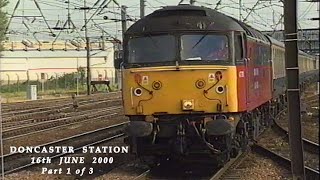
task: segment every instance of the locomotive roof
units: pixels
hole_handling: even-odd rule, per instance
[[[125,34],[147,33],[158,32],[167,32],[183,30],[185,31],[192,30],[204,31],[208,30],[217,31],[240,31],[245,32],[249,36],[269,42],[265,36],[260,32],[251,27],[246,24],[213,9],[202,7],[190,5],[179,5],[177,6],[168,6],[161,9],[157,10],[145,17],[141,19],[134,24],[127,30]]]
[[[285,44],[283,42],[279,41],[276,39],[270,36],[266,35],[264,36],[267,36],[270,41],[273,45],[276,45],[283,48],[285,47]]]

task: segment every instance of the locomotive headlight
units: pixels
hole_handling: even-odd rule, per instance
[[[156,90],[157,90],[161,89],[162,85],[163,84],[159,81],[154,81],[152,84],[152,88]]]
[[[182,100],[182,109],[185,110],[193,110],[194,108],[194,100]]]
[[[140,96],[142,95],[142,89],[140,88],[135,88],[134,91],[134,95],[139,97]]]
[[[200,89],[204,88],[206,84],[204,80],[202,79],[198,79],[200,80],[197,80],[195,84],[198,89]]]
[[[227,119],[230,121],[234,121],[235,119],[235,118],[231,116]]]
[[[216,92],[219,94],[225,93],[224,92],[225,88],[223,86],[219,86],[216,88]]]

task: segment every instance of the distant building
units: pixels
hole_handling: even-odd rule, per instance
[[[42,42],[40,43],[24,40],[21,42],[4,42],[4,46],[5,50],[1,52],[0,59],[0,84],[22,83],[28,80],[35,81],[43,80],[45,81],[51,78],[56,78],[68,73],[77,72],[79,67],[86,68],[87,66],[85,43],[81,42],[57,42],[53,44],[50,42]],[[101,77],[109,79],[113,83],[115,82],[114,53],[114,43],[109,41],[107,42],[98,42],[90,44],[90,54],[91,64],[90,62],[92,80],[98,79]]]
[[[319,56],[319,29],[315,28],[311,29],[299,29],[298,32],[298,49],[299,49],[307,53],[317,55]],[[278,40],[283,42],[284,38],[284,31],[282,30],[278,31],[264,31],[263,33],[267,34]]]

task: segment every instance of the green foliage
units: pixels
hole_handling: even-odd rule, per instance
[[[84,68],[80,66],[77,71],[78,71],[78,72],[80,76],[80,81],[83,86],[86,77],[85,76],[85,68]]]
[[[26,92],[28,87],[28,85],[37,85],[37,89],[40,95],[41,93],[42,95],[42,84],[44,87],[44,94],[56,94],[63,93],[76,90],[77,88],[77,77],[79,77],[78,83],[78,87],[79,91],[86,91],[86,76],[85,69],[80,67],[77,72],[72,73],[63,75],[64,76],[57,77],[51,76],[48,80],[43,83],[40,81],[28,81],[11,84],[6,84],[9,82],[6,82],[2,81],[0,87],[0,93],[13,93]],[[106,91],[106,86],[104,85],[96,85],[98,91]],[[117,90],[117,85],[115,84],[111,84],[111,88],[112,92]]]
[[[5,12],[3,11],[5,6],[9,3],[8,2],[7,0],[0,0],[0,42],[3,42],[4,41],[6,36],[5,35],[6,31],[5,33],[7,27],[8,19]],[[3,45],[4,44],[0,43],[0,51],[4,50],[3,49]]]
[[[72,73],[68,74],[63,75],[65,76],[57,77],[51,76],[47,81],[43,83],[45,91],[50,90],[58,91],[58,89],[68,90],[75,89],[76,89],[77,85],[77,82],[76,77],[77,73]],[[2,82],[2,84],[0,87],[0,92],[3,93],[12,93],[17,92],[26,91],[28,87],[28,85],[37,85],[37,88],[39,92],[41,91],[42,87],[42,82],[36,81],[27,81],[22,83],[6,84],[6,82]],[[84,83],[85,79],[84,75],[83,74],[82,81],[80,76],[79,83],[79,89],[81,89]]]

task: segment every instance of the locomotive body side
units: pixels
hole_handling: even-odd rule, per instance
[[[255,109],[265,103],[271,100],[272,96],[272,67],[270,61],[270,44],[253,38],[248,36],[246,49],[247,53],[247,58],[248,62],[246,63],[247,83],[246,90],[247,88],[247,106],[246,111],[251,111]]]

